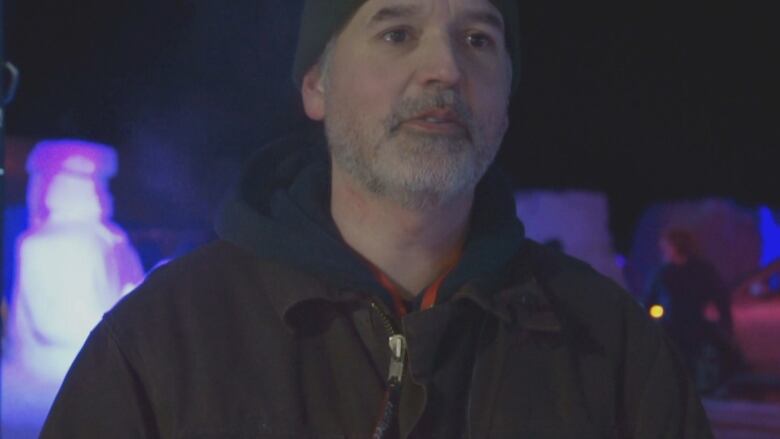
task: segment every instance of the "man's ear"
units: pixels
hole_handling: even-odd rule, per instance
[[[305,112],[310,119],[317,121],[321,121],[325,118],[324,89],[321,66],[319,62],[306,73],[302,79],[301,92]]]

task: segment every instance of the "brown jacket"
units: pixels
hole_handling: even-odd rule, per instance
[[[363,292],[341,287],[278,263],[262,259],[232,244],[220,240],[153,273],[146,283],[107,315],[91,335],[60,391],[43,431],[42,438],[365,438],[371,435],[381,407],[390,354],[381,313],[386,305]],[[408,347],[397,428],[398,437],[541,438],[711,438],[704,412],[679,361],[657,327],[625,292],[581,263],[526,240],[497,292],[485,291],[466,283],[450,300],[427,311],[408,314],[399,325],[407,339]]]

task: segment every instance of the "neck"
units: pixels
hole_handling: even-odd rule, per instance
[[[368,191],[357,184],[344,172],[333,166],[332,175],[331,212],[335,223],[346,243],[383,272],[396,284],[407,299],[414,297],[441,275],[453,264],[460,253],[466,236],[473,198],[473,192],[457,197],[448,203],[419,210],[411,210]]]

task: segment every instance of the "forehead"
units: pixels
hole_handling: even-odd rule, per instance
[[[402,18],[422,18],[429,17],[435,14],[448,16],[452,20],[470,20],[481,21],[487,24],[502,28],[504,27],[502,15],[490,0],[368,0],[359,8],[352,21],[367,26],[386,20]]]

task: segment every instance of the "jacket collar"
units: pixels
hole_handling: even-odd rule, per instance
[[[277,313],[291,330],[295,330],[306,321],[308,306],[320,303],[355,303],[370,296],[371,292],[358,290],[350,287],[338,287],[299,269],[271,260],[258,260],[259,276],[263,287]],[[535,332],[556,333],[561,332],[561,323],[557,313],[540,283],[531,275],[519,281],[513,282],[497,291],[472,283],[468,283],[459,289],[451,300],[469,300],[507,325],[515,325]]]
[[[561,322],[552,304],[548,299],[541,285],[533,277],[521,283],[509,286],[494,294],[490,294],[468,286],[459,292],[458,296],[473,301],[486,312],[491,313],[506,325],[517,326],[534,332],[551,333],[559,333],[562,329]]]
[[[314,305],[318,303],[339,303],[356,302],[369,293],[360,294],[355,289],[334,287],[323,280],[303,270],[272,259],[257,259],[258,278],[260,283],[260,288],[269,299],[274,309],[289,329],[295,331],[305,322],[306,316],[305,312],[309,305]]]

